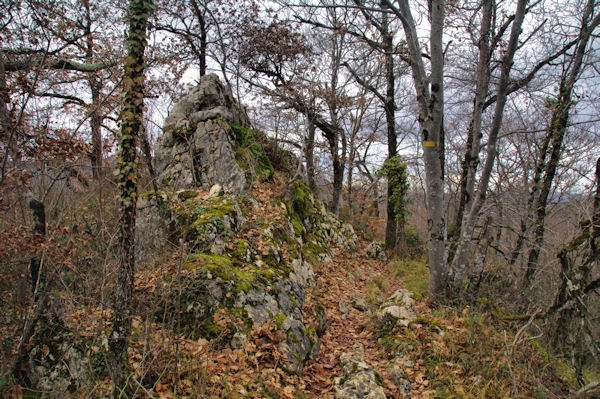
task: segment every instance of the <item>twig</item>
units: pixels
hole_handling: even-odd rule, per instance
[[[518,342],[521,336],[531,325],[535,319],[538,313],[540,313],[540,310],[538,309],[531,315],[527,323],[520,328],[516,334],[512,343],[510,353],[512,354],[513,349],[516,344],[518,344]]]
[[[585,396],[585,395],[593,393],[600,390],[600,380],[597,380],[586,385],[579,389],[572,397],[575,398],[580,398]]]

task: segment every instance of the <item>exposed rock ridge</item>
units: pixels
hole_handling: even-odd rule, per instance
[[[357,248],[357,239],[352,227],[343,223],[325,209],[305,184],[299,181],[283,184],[290,177],[281,175],[292,171],[293,156],[276,147],[263,133],[252,129],[242,108],[215,75],[209,75],[174,107],[164,126],[165,133],[156,150],[156,163],[159,176],[160,193],[147,193],[139,204],[141,217],[138,224],[140,241],[146,240],[156,225],[158,211],[152,199],[157,195],[161,196],[166,208],[160,212],[171,242],[184,241],[189,253],[184,262],[183,290],[175,290],[169,278],[154,291],[153,298],[164,303],[155,317],[165,322],[177,316],[183,333],[190,337],[219,338],[223,344],[240,345],[240,333],[273,320],[284,336],[280,347],[287,356],[286,369],[290,372],[300,374],[305,361],[315,358],[319,350],[317,329],[305,325],[302,310],[306,288],[315,281],[311,263],[329,259],[335,253],[332,244],[347,250]],[[243,327],[235,337],[224,337],[214,319],[214,315],[222,311],[241,320]],[[284,187],[278,197],[259,201],[253,197],[252,185],[267,183],[276,186],[275,173]],[[271,219],[263,221],[254,216],[262,211],[268,211]]]

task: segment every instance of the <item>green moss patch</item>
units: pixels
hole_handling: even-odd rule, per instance
[[[269,141],[263,133],[257,130],[252,130],[236,124],[232,123],[230,125],[236,144],[234,151],[236,160],[242,169],[248,171],[250,179],[255,175],[260,182],[267,181],[272,181],[275,173],[275,169],[272,164],[270,159],[264,149],[262,144]]]

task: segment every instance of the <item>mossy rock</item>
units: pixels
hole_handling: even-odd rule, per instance
[[[282,173],[290,178],[296,168],[298,161],[296,157],[292,152],[281,149],[278,145],[263,132],[255,129],[251,129],[232,123],[230,125],[232,134],[236,144],[234,151],[236,160],[242,169],[247,170],[247,178],[261,182],[272,180],[276,172]]]
[[[31,341],[28,357],[28,366],[25,372],[16,376],[24,386],[53,395],[72,394],[83,391],[91,386],[93,382],[108,376],[108,369],[106,364],[107,354],[107,349],[101,342],[99,337],[84,336],[60,323],[43,320]]]

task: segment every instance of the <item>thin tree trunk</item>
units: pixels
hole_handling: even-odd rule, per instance
[[[497,95],[496,107],[488,140],[486,161],[477,189],[477,193],[466,217],[462,220],[460,240],[451,268],[454,275],[454,288],[456,292],[461,292],[463,284],[471,242],[475,227],[479,217],[481,209],[485,201],[492,170],[497,154],[498,136],[501,126],[508,93],[509,79],[515,53],[518,47],[518,41],[522,28],[528,0],[519,0],[512,27],[507,49],[503,57],[501,75]],[[474,175],[472,181],[474,186]]]
[[[382,24],[383,40],[385,55],[386,87],[386,93],[384,107],[387,129],[388,155],[389,160],[397,155],[397,140],[395,128],[395,112],[396,108],[395,101],[395,79],[393,53],[394,51],[393,36],[389,31],[389,23],[387,13],[384,13],[382,17]],[[389,251],[393,251],[396,245],[397,229],[397,222],[393,203],[391,199],[393,194],[393,187],[387,184],[387,201],[386,205],[387,211],[386,231],[385,240],[385,249]],[[381,6],[386,6],[384,2]]]
[[[573,88],[581,71],[587,45],[593,31],[600,23],[600,14],[596,15],[592,21],[588,21],[594,10],[594,0],[588,0],[578,39],[577,49],[569,71],[564,74],[560,84],[559,94],[553,109],[548,134],[551,141],[550,146],[551,150],[550,157],[545,166],[543,183],[540,188],[540,192],[535,204],[535,227],[532,247],[529,253],[525,279],[529,285],[538,265],[540,250],[543,243],[545,228],[545,219],[548,199],[560,158],[564,138],[567,128],[570,111],[573,104],[572,99]]]
[[[334,157],[333,162],[333,188],[332,199],[330,204],[330,208],[331,212],[337,215],[339,210],[339,206],[342,190],[343,184],[344,166],[343,162],[340,157],[337,153],[337,142],[336,145],[330,148],[331,151]]]
[[[33,233],[42,237],[46,236],[45,207],[43,203],[32,198],[29,202],[29,206],[32,211],[33,219],[34,220]],[[36,301],[39,295],[38,293],[40,289],[45,289],[44,285],[44,281],[40,274],[41,258],[40,256],[33,256],[30,261],[30,270],[32,289]]]
[[[490,52],[491,26],[494,4],[493,0],[483,0],[481,31],[478,45],[479,53],[475,95],[471,120],[469,126],[464,159],[462,163],[462,170],[459,185],[459,203],[450,234],[451,242],[449,253],[449,263],[453,260],[457,244],[461,234],[461,230],[465,209],[469,210],[473,199],[476,172],[480,161],[479,157],[482,135],[482,115],[485,108],[485,101],[489,90],[490,72]]]
[[[151,148],[148,136],[146,129],[142,126],[141,132],[142,144],[142,149],[146,163],[147,168],[149,173],[153,189],[155,194],[154,197],[159,208],[162,208],[162,198],[159,192],[158,178],[155,171],[152,163],[152,159]]]
[[[330,208],[334,214],[338,214],[343,185],[343,178],[345,166],[346,147],[346,143],[344,131],[340,128],[338,111],[338,107],[336,101],[328,102],[331,124],[336,127],[335,131],[335,135],[330,135],[327,137],[332,158],[333,166],[333,187],[332,198]],[[344,34],[340,32],[339,37],[334,37],[332,51],[330,89],[334,98],[337,98],[339,71],[341,63],[342,51],[344,40]],[[339,153],[339,145],[340,141],[342,145],[342,154]]]
[[[194,12],[198,20],[200,31],[200,51],[198,55],[199,59],[198,60],[199,73],[200,77],[206,75],[207,69],[207,63],[206,59],[207,51],[207,27],[205,18],[203,13],[197,0],[194,0],[191,2],[194,9]]]
[[[305,139],[305,151],[306,169],[308,184],[310,189],[315,193],[316,193],[317,188],[315,180],[314,152],[315,129],[315,125],[311,118],[310,119],[307,115],[306,119],[308,124],[308,133]]]
[[[109,363],[113,386],[113,396],[119,397],[126,388],[126,378],[127,350],[131,329],[132,302],[135,262],[134,240],[135,230],[137,176],[136,153],[136,142],[142,125],[144,88],[144,53],[146,45],[146,30],[150,14],[154,8],[152,0],[130,0],[128,13],[129,33],[126,41],[127,55],[124,68],[124,89],[122,110],[120,115],[121,131],[119,150],[119,159],[117,167],[117,183],[119,190],[120,234],[120,243],[119,266],[114,298],[112,329],[109,342]]]
[[[524,244],[526,233],[529,227],[529,219],[532,218],[533,209],[533,205],[538,192],[544,166],[546,162],[548,148],[550,141],[550,136],[548,133],[543,140],[538,159],[531,188],[529,194],[526,209],[526,215],[520,220],[520,231],[509,259],[509,263],[512,269],[513,268],[520,254]]]
[[[100,98],[102,85],[95,72],[89,72],[87,79],[92,98],[92,105],[90,113],[90,123],[92,143],[92,149],[90,155],[93,177],[96,181],[100,180],[102,175],[103,157],[103,150],[102,133],[101,128],[103,119],[99,104],[102,98]],[[85,13],[86,23],[84,28],[84,32],[86,36],[86,62],[90,64],[94,63],[94,46],[92,32],[92,18],[89,0],[83,0],[83,5],[85,9]]]
[[[350,141],[350,151],[348,164],[347,181],[347,194],[348,214],[352,221],[354,215],[353,200],[353,179],[354,159],[356,153],[354,149],[354,145],[355,135],[353,134]]]

